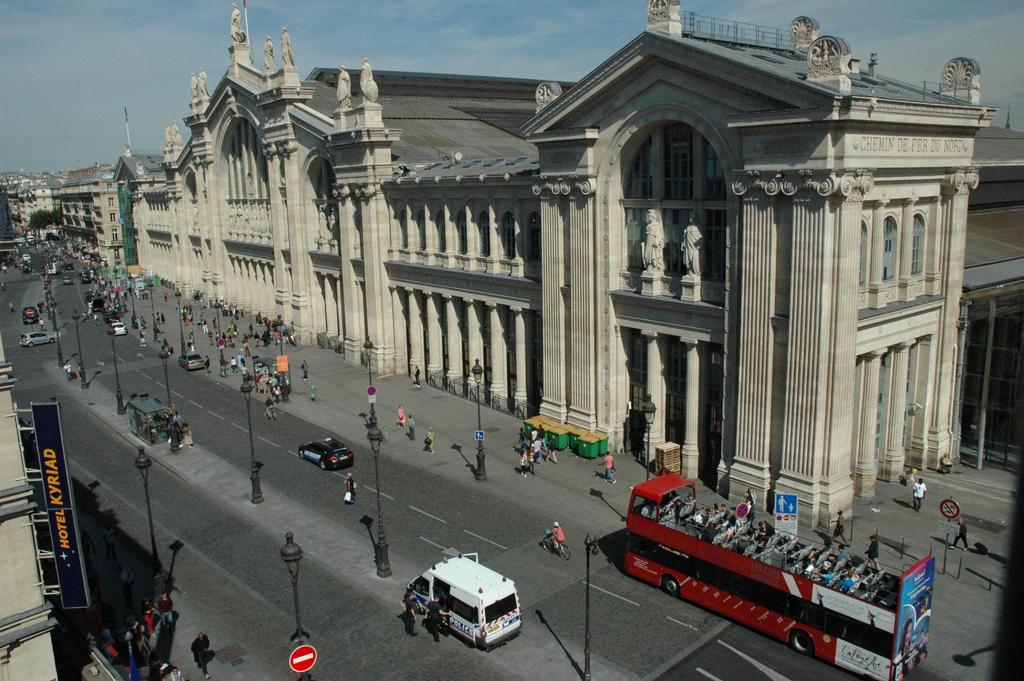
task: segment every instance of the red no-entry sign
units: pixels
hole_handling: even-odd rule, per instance
[[[297,647],[289,656],[289,665],[292,671],[298,673],[305,673],[312,669],[317,660],[317,653],[314,647],[305,644]]]
[[[939,509],[941,514],[946,518],[950,520],[955,520],[959,518],[961,511],[959,504],[954,499],[945,499],[940,502]]]

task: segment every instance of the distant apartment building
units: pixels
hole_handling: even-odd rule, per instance
[[[93,167],[70,171],[59,192],[59,201],[62,212],[61,230],[65,238],[78,239],[90,246],[114,266],[124,266],[123,251],[123,241],[121,232],[117,185],[114,179],[113,169],[106,165],[98,165]]]

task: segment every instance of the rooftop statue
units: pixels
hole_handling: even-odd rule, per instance
[[[360,86],[365,102],[372,103],[376,103],[378,98],[378,87],[374,80],[372,70],[367,57],[362,56],[362,70],[360,76]]]
[[[274,53],[274,46],[271,37],[269,36],[265,36],[264,50],[264,58],[265,68],[268,73],[270,73],[276,70],[276,63]]]
[[[205,67],[201,67],[198,77],[198,93],[201,98],[208,98],[209,96],[207,75],[205,71]]]
[[[241,44],[247,42],[247,37],[242,28],[241,13],[236,3],[232,3],[231,20],[231,36],[233,44]]]
[[[179,148],[183,146],[184,142],[176,121],[171,123],[171,139],[172,143],[175,148]]]
[[[190,88],[192,101],[198,99],[199,93],[199,80],[196,74],[193,72],[191,75]]]
[[[336,94],[339,109],[344,110],[352,109],[352,101],[351,78],[343,64],[339,69],[338,80]]]
[[[280,46],[283,65],[286,68],[295,68],[293,51],[289,33],[286,27],[282,27],[281,40]]]

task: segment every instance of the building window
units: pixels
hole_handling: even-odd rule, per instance
[[[642,208],[626,208],[626,215],[627,264],[630,268],[643,268],[643,261],[642,257],[643,245],[645,239],[646,209]]]
[[[664,199],[691,199],[693,195],[693,131],[689,126],[678,124],[668,126],[664,131],[663,144],[664,176]]]
[[[404,249],[408,248],[409,242],[407,212],[407,208],[403,207],[400,211],[398,218],[399,219],[400,237],[400,247]]]
[[[528,259],[534,262],[540,262],[542,254],[542,244],[540,218],[539,214],[535,212],[531,212],[528,218],[527,224],[528,244]]]
[[[727,212],[723,210],[706,210],[704,216],[705,221],[704,238],[704,247],[705,269],[703,277],[709,280],[724,281],[726,268],[726,230]]]
[[[918,275],[922,273],[923,249],[925,233],[925,221],[922,215],[918,214],[914,216],[912,237],[911,270],[911,275]]]
[[[425,210],[421,208],[418,212],[416,217],[418,241],[418,250],[426,250],[426,221]]]
[[[489,211],[485,210],[480,212],[477,218],[478,242],[478,255],[482,257],[490,257],[491,253],[490,236],[490,218]]]
[[[625,198],[648,199],[652,197],[653,189],[653,170],[651,152],[652,138],[648,138],[638,150],[628,173],[625,185]]]
[[[869,238],[867,223],[862,221],[860,236],[859,267],[858,282],[861,287],[865,286],[867,273],[867,258]]]
[[[710,144],[704,143],[704,178],[705,182],[704,189],[704,199],[725,200],[726,196],[724,176],[720,162],[716,152]]]
[[[516,258],[515,227],[515,217],[511,211],[507,211],[502,215],[501,230],[501,234],[502,250],[505,258],[510,260]]]
[[[690,219],[691,211],[687,209],[667,209],[662,211],[663,217],[665,248],[664,258],[665,270],[668,274],[680,275],[684,273],[683,242],[683,235]]]
[[[446,224],[446,218],[445,209],[441,208],[436,212],[434,221],[435,227],[435,236],[436,252],[443,253],[447,251],[446,234],[447,229]]]
[[[108,207],[113,207],[114,203],[114,201],[113,197],[108,197]]]
[[[114,223],[118,221],[117,220],[116,213],[111,212],[109,215],[110,217],[110,222]]]
[[[458,253],[465,256],[468,252],[467,222],[465,210],[459,210],[456,219],[456,226],[458,245]]]
[[[883,281],[890,281],[894,279],[895,275],[897,225],[895,218],[890,216],[885,219],[884,224],[883,275]]]

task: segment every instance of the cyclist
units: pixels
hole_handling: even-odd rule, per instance
[[[566,543],[566,537],[563,529],[562,529],[556,520],[553,524],[552,532],[551,536],[555,551],[557,552],[561,544]]]

